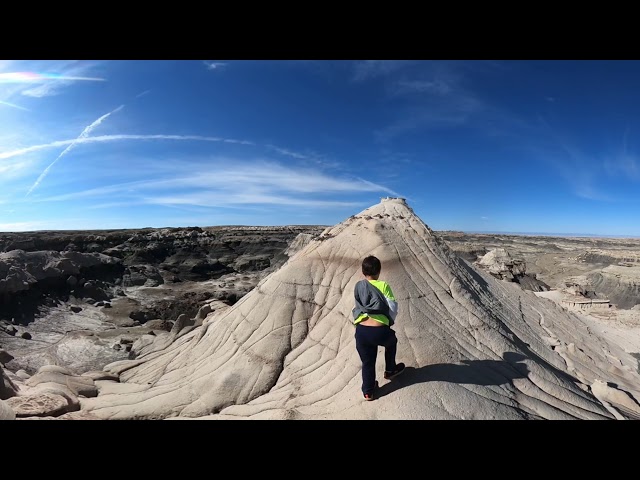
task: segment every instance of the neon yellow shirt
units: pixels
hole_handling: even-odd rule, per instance
[[[392,291],[390,286],[384,281],[378,280],[368,280],[371,284],[377,288],[384,296],[390,300],[395,301],[395,298]],[[354,324],[358,324],[366,318],[368,317],[373,319],[385,325],[389,326],[389,319],[385,315],[379,314],[370,314],[362,313],[354,322]]]

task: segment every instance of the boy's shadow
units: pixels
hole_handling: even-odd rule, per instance
[[[377,396],[381,397],[399,389],[413,384],[434,381],[440,381],[463,384],[488,385],[500,385],[510,383],[514,378],[526,378],[529,372],[526,365],[520,361],[526,359],[523,354],[512,352],[505,352],[503,356],[504,360],[463,360],[461,364],[433,364],[418,368],[406,367],[406,372],[379,388]]]

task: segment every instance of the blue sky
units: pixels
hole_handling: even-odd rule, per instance
[[[417,214],[434,230],[570,233],[640,236],[640,139],[640,61],[487,61],[321,61],[182,60],[178,61],[12,61],[0,61],[0,231],[230,225],[335,224],[388,196],[404,196]]]

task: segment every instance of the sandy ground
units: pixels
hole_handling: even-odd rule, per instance
[[[610,342],[617,345],[636,358],[640,357],[640,310],[635,309],[631,310],[615,309],[615,308],[610,311],[602,312],[595,312],[586,314],[574,312],[588,325],[592,332]],[[560,304],[563,296],[562,292],[554,290],[545,292],[535,292],[536,296],[550,299]],[[640,362],[637,369],[640,373]]]
[[[594,333],[619,346],[627,352],[631,354],[640,354],[640,326],[637,315],[629,315],[634,312],[626,311],[619,311],[617,319],[612,315],[608,320],[600,316],[586,315],[580,315],[583,320],[587,323]]]

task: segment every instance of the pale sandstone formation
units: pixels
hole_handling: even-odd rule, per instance
[[[16,416],[14,411],[13,410],[5,401],[1,400],[0,401],[0,420],[15,420]]]
[[[596,379],[591,386],[593,394],[603,402],[608,408],[612,404],[616,406],[616,409],[609,408],[612,412],[617,419],[622,419],[626,416],[632,419],[640,419],[640,405],[636,400],[640,391],[635,391],[636,398],[628,393],[620,390],[611,386],[606,383]]]
[[[79,398],[97,396],[97,389],[94,379],[103,379],[117,380],[117,376],[103,372],[88,372],[84,375],[75,375],[69,369],[54,365],[45,365],[38,370],[36,374],[23,381],[19,376],[13,376],[17,383],[14,395],[7,399],[6,403],[15,413],[18,418],[41,417],[59,417],[70,412],[74,412],[80,409]],[[64,418],[75,418],[73,415]]]
[[[443,240],[418,218],[402,199],[387,199],[325,231],[231,308],[209,314],[203,324],[163,334],[162,347],[157,340],[134,360],[119,361],[106,366],[105,371],[119,375],[121,383],[98,379],[99,396],[81,400],[82,411],[106,419],[144,418],[361,419],[599,419],[628,418],[629,400],[637,403],[640,382],[635,359],[623,349],[595,335],[579,317],[554,303],[475,269],[451,252]],[[361,260],[372,253],[384,264],[381,278],[389,282],[401,306],[394,328],[399,339],[397,360],[407,363],[407,372],[390,383],[382,379],[384,364],[380,354],[376,370],[381,387],[374,402],[362,402],[361,371],[350,317],[355,283],[361,279]],[[604,401],[596,381],[604,382],[626,397],[607,393]]]
[[[289,245],[284,253],[289,257],[291,257],[308,245],[314,239],[314,234],[310,233],[299,233]]]
[[[37,373],[25,381],[25,385],[32,387],[43,384],[52,383],[56,383],[66,387],[76,396],[92,397],[97,395],[97,389],[93,380],[90,376],[75,375],[66,368],[53,365],[47,365],[40,368]]]
[[[506,280],[513,281],[516,276],[520,276],[526,274],[526,263],[522,260],[513,258],[505,248],[496,248],[483,255],[481,259],[478,261],[478,265],[485,268],[488,271],[495,276]]]
[[[544,291],[549,290],[549,286],[536,278],[536,274],[526,274],[526,264],[525,260],[513,258],[509,252],[503,248],[496,248],[483,255],[481,259],[476,262],[477,266],[488,271],[495,277],[504,280],[514,282],[520,284],[523,289],[534,291]]]
[[[48,416],[64,413],[68,411],[69,405],[67,399],[62,395],[46,392],[32,394],[22,395],[10,398],[6,402],[13,410],[17,417]]]

